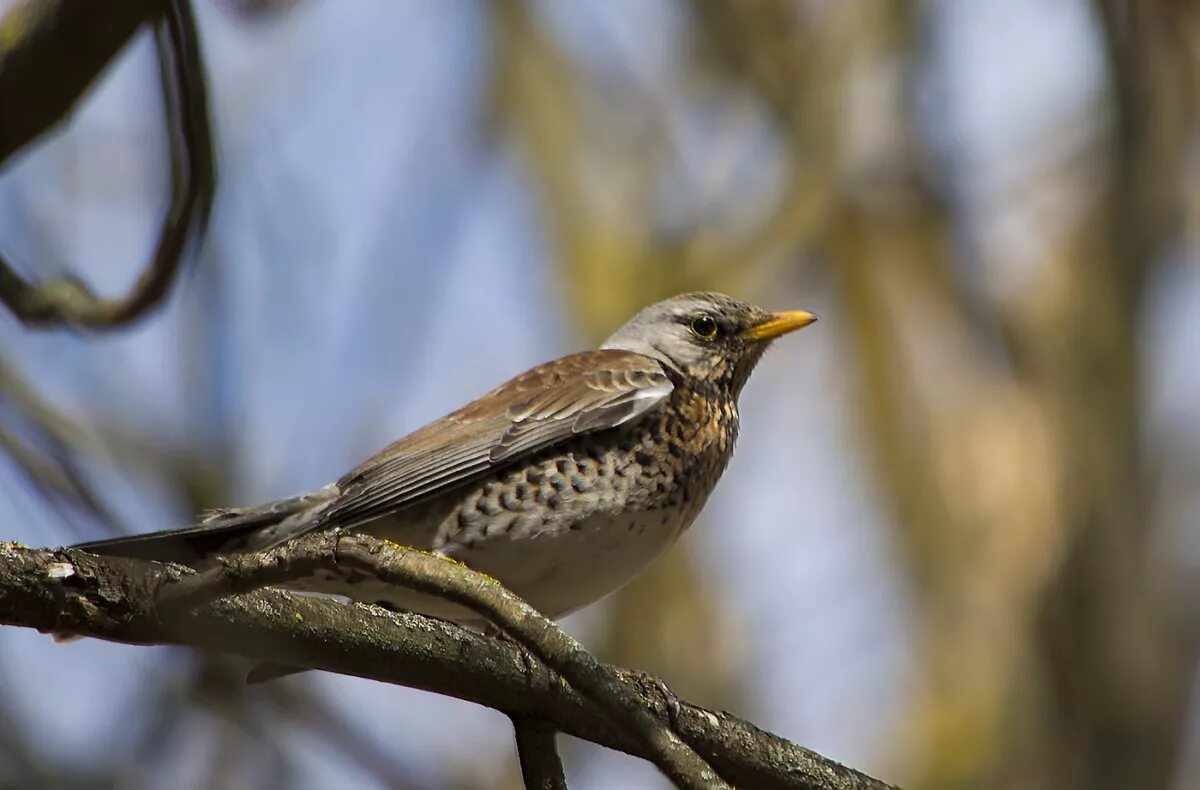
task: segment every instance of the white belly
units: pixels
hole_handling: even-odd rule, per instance
[[[620,515],[596,514],[584,519],[573,529],[510,540],[500,538],[482,542],[469,550],[460,548],[449,555],[493,576],[548,617],[558,618],[593,603],[625,585],[674,542],[683,529],[677,511],[626,512]]]
[[[615,515],[595,514],[580,521],[575,527],[519,537],[499,535],[476,542],[471,548],[457,544],[442,553],[495,578],[548,617],[556,619],[595,602],[625,585],[676,540],[686,526],[678,512],[646,511]],[[454,604],[429,596],[364,580],[350,587],[324,581],[312,584],[297,583],[294,587],[345,595],[368,603],[385,603],[401,610],[418,612],[471,625],[483,625],[482,618]]]

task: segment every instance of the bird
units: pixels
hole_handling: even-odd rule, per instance
[[[91,553],[207,567],[223,555],[264,550],[317,530],[361,532],[454,559],[493,578],[552,620],[594,603],[629,582],[678,539],[695,520],[731,459],[739,428],[738,397],[765,350],[776,338],[815,322],[818,316],[803,310],[772,312],[720,293],[692,291],[645,307],[594,350],[570,354],[530,369],[453,412],[397,440],[331,484],[311,492],[259,505],[208,511],[191,527],[80,544],[74,547]],[[288,583],[291,588],[336,595],[476,626],[484,625],[473,612],[439,598],[369,579],[350,584],[335,573],[319,571],[313,577]]]

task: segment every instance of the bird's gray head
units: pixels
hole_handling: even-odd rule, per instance
[[[711,292],[696,292],[679,295],[646,307],[605,341],[602,348],[627,350],[654,358],[689,378],[721,387],[734,397],[738,395],[760,357],[773,339],[814,322],[817,316],[804,311],[771,312],[722,294]]]

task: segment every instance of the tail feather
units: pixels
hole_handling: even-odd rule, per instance
[[[330,486],[318,491],[253,507],[219,509],[203,513],[198,524],[184,528],[78,544],[72,547],[96,554],[195,565],[215,555],[242,551],[266,549],[302,532],[312,520],[310,516],[318,506],[330,500],[335,492]]]

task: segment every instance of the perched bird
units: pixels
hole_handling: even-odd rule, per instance
[[[396,441],[332,484],[310,493],[257,506],[213,511],[188,528],[79,545],[89,552],[203,566],[216,555],[259,550],[316,530],[355,530],[438,553],[491,575],[550,618],[558,618],[598,600],[627,583],[686,530],[702,508],[731,457],[739,424],[737,399],[754,366],[772,340],[817,320],[804,310],[773,313],[715,292],[679,295],[645,308],[595,350],[572,354],[530,369],[454,412]],[[449,602],[369,580],[350,586],[330,574],[289,585],[475,624],[477,616]]]

